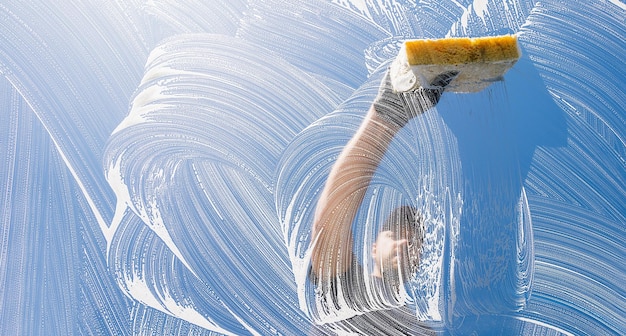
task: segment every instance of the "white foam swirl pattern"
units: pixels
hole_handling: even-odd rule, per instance
[[[0,305],[0,335],[96,335],[333,334],[331,326],[313,326],[306,276],[311,213],[326,174],[338,152],[354,131],[374,95],[382,64],[393,56],[401,39],[416,37],[473,36],[518,32],[524,56],[502,82],[474,96],[445,95],[437,109],[413,121],[395,139],[359,214],[355,250],[366,268],[378,221],[400,202],[416,205],[427,219],[424,260],[407,290],[413,299],[402,318],[416,318],[447,334],[560,335],[618,335],[626,330],[624,244],[626,237],[626,163],[624,46],[626,7],[621,1],[448,0],[182,1],[28,1],[4,0],[0,6]],[[378,330],[393,333],[391,326],[410,325],[375,319]],[[336,307],[339,314],[355,315],[348,307]]]
[[[105,162],[109,162],[107,175],[115,186],[119,201],[133,210],[134,215],[125,211],[111,255],[121,285],[135,298],[155,308],[215,331],[241,334],[246,330],[251,333],[287,332],[308,327],[293,301],[295,295],[273,205],[273,171],[279,156],[290,140],[298,131],[332,108],[337,96],[323,85],[266,50],[262,52],[239,39],[216,35],[181,35],[170,39],[151,52],[144,78],[135,96],[129,115],[120,125],[111,138]],[[145,250],[146,263],[136,263],[137,252]],[[221,308],[233,314],[213,314]],[[279,311],[285,311],[291,318],[285,320]]]

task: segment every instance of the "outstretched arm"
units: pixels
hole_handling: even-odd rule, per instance
[[[433,84],[439,87],[438,89],[425,89],[421,88],[409,93],[395,93],[391,86],[388,72],[382,81],[378,95],[356,133],[343,150],[333,167],[317,204],[313,226],[312,270],[317,277],[323,279],[333,278],[346,272],[352,264],[353,259],[352,244],[353,240],[352,223],[363,200],[372,178],[394,136],[410,119],[434,106],[438,101],[445,86],[455,76],[449,74],[438,77]]]
[[[399,128],[395,125],[380,117],[372,106],[357,132],[343,150],[333,167],[317,204],[313,229],[313,239],[316,240],[312,255],[312,271],[321,278],[345,273],[352,263],[353,256],[352,247],[352,231],[351,226],[373,176],[385,152]]]

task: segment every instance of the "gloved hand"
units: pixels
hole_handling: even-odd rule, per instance
[[[378,94],[373,104],[378,115],[397,126],[402,127],[406,125],[410,119],[428,110],[437,104],[446,86],[455,78],[458,73],[453,71],[440,74],[435,78],[431,84],[432,88],[426,88],[420,87],[414,90],[405,92],[395,92],[392,86],[389,71],[388,69],[381,83]]]

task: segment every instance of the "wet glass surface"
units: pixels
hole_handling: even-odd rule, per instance
[[[615,0],[589,2],[535,1],[378,1],[374,0],[296,1],[103,1],[92,3],[69,1],[6,1],[0,4],[0,158],[1,217],[0,222],[0,335],[257,334],[411,333],[537,335],[618,334],[625,329],[624,248],[626,222],[625,45],[625,4]],[[437,106],[409,122],[392,140],[371,182],[352,226],[355,267],[348,280],[332,286],[349,291],[355,300],[340,301],[320,311],[319,290],[310,274],[313,220],[316,205],[333,163],[362,121],[376,94],[388,61],[396,55],[399,41],[409,38],[492,35],[517,33],[523,56],[501,81],[476,94],[445,93]],[[417,208],[424,221],[419,267],[393,299],[380,294],[385,285],[372,280],[372,249],[382,222],[395,207],[407,204]]]

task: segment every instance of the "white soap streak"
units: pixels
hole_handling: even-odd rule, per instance
[[[89,113],[80,113],[86,110],[92,112],[99,110],[103,114],[104,106],[94,107],[99,97],[91,95],[94,101],[87,100],[86,88],[90,88],[95,92],[107,92],[109,83],[102,83],[96,79],[104,70],[94,67],[94,71],[80,81],[74,83],[70,69],[63,65],[64,55],[60,53],[60,48],[75,49],[77,53],[83,52],[79,41],[72,39],[64,40],[56,45],[50,45],[55,38],[55,34],[64,35],[68,32],[52,30],[39,32],[33,31],[28,22],[23,21],[17,16],[26,9],[15,7],[16,13],[5,7],[2,13],[7,20],[3,20],[12,31],[20,36],[20,40],[14,40],[9,36],[2,36],[5,47],[10,51],[5,54],[1,62],[6,65],[5,74],[16,88],[23,96],[40,119],[83,192],[84,197],[88,200],[102,230],[106,229],[108,217],[106,201],[96,199],[96,195],[106,193],[107,188],[89,167],[97,165],[99,161],[96,153],[101,151],[100,147],[107,135],[101,131],[89,132],[84,125],[103,123],[111,125],[111,118],[102,118],[96,121],[91,121],[85,116]],[[88,68],[96,61],[87,57],[77,57],[76,63]],[[36,23],[41,26],[55,25],[54,16],[49,16]],[[79,9],[73,8],[67,11],[80,16],[84,14]],[[44,33],[53,39],[49,42],[39,35]],[[120,99],[119,95],[110,95],[112,99]],[[35,54],[31,52],[31,48],[40,50]],[[83,138],[82,143],[77,143],[77,138]],[[34,9],[35,15],[42,14]],[[75,158],[82,157],[82,162]],[[94,25],[93,29],[100,28]],[[51,9],[53,13],[57,10]]]
[[[321,76],[332,79],[349,86],[353,89],[361,85],[366,78],[367,74],[363,59],[363,52],[370,43],[387,37],[388,33],[361,15],[327,1],[295,0],[287,2],[280,0],[250,0],[247,14],[242,20],[237,35],[259,48],[270,50],[295,66],[315,76]]]
[[[443,37],[453,23],[457,21],[466,8],[466,4],[453,0],[423,1],[401,0],[367,0],[363,1],[337,1],[344,6],[356,12],[365,16],[386,32],[391,42],[398,40],[435,37],[439,38]],[[378,40],[368,49],[377,48],[383,41]],[[371,68],[372,72],[377,66]]]
[[[443,38],[449,31],[451,26],[457,22],[465,12],[467,7],[467,1],[445,0],[441,1],[428,1],[424,2],[418,7],[415,15],[417,15],[420,21],[421,30],[414,37],[421,38]]]
[[[149,286],[143,279],[133,278],[125,278],[122,285],[124,286],[130,296],[141,304],[149,306],[168,314],[175,316],[184,316],[185,320],[202,327],[223,334],[236,335],[229,331],[218,327],[199,314],[193,307],[186,307],[181,305],[173,298],[165,293],[165,296],[161,297],[161,300],[157,300],[153,295]]]
[[[166,0],[149,0],[143,6],[144,10],[158,21],[161,27],[164,25],[171,29],[167,33],[171,35],[183,33],[204,33],[208,32],[233,36],[238,28],[239,21],[244,15],[247,5],[247,1],[240,0],[218,1],[208,1],[186,0],[182,1]]]
[[[410,2],[390,0],[332,0],[332,2],[344,7],[367,18],[371,23],[379,26],[393,36],[409,36],[417,24],[417,18],[411,12],[411,7],[416,5]]]
[[[79,223],[84,218],[77,200],[70,198],[56,198],[60,194],[79,194],[80,192],[38,119],[19,94],[5,79],[0,78],[0,100],[3,104],[0,108],[0,156],[2,160],[0,171],[0,260],[0,334],[41,334],[72,329],[78,322],[78,307],[74,306],[79,294],[74,290],[78,283],[79,270],[75,266],[79,261],[80,242]],[[33,171],[46,171],[42,175]]]
[[[623,2],[619,0],[608,0],[608,1],[617,6],[621,9],[626,10],[626,4]]]
[[[537,1],[507,0],[474,0],[468,7],[464,9],[459,21],[455,22],[446,36],[466,36],[475,37],[507,33],[516,33],[524,23],[530,12]]]
[[[524,304],[528,301],[533,287],[535,255],[534,246],[534,237],[532,221],[532,216],[525,188],[522,187],[520,200],[519,198],[517,213],[519,217],[516,222],[520,223],[516,244],[518,263],[516,273],[518,276],[517,282],[518,294],[523,296]]]
[[[187,265],[183,266],[180,261],[161,240],[154,236],[153,231],[147,230],[145,224],[130,213],[124,220],[112,247],[113,255],[110,259],[118,274],[118,284],[129,297],[143,305],[156,309],[168,315],[179,317],[198,326],[221,333],[235,335],[246,332],[243,328],[220,328],[219,325],[226,323],[224,319],[225,314],[211,316],[207,311],[228,311],[228,307],[224,305],[213,297],[209,296],[194,295],[189,289],[195,286],[201,288],[196,282],[196,275],[189,272]],[[125,254],[125,261],[114,256],[120,254]],[[147,321],[143,328],[149,328],[151,322]]]
[[[522,31],[522,42],[541,73],[546,85],[567,120],[567,144],[557,148],[539,148],[526,181],[534,227],[537,258],[534,289],[528,308],[521,314],[552,325],[572,334],[618,334],[626,328],[623,317],[626,312],[622,304],[626,295],[622,285],[626,272],[623,265],[624,252],[623,243],[626,208],[623,201],[626,194],[624,114],[626,97],[623,90],[625,70],[613,61],[626,55],[626,49],[622,41],[626,32],[623,19],[626,12],[608,2],[578,3],[574,8],[557,3],[542,2],[534,11]]]
[[[126,203],[151,230],[150,237],[138,242],[131,233],[120,228],[119,238],[124,247],[111,252],[122,285],[131,295],[160,310],[215,331],[241,333],[241,327],[251,333],[287,333],[291,330],[313,328],[297,309],[295,288],[291,284],[292,278],[273,204],[273,171],[282,150],[299,130],[331,109],[339,99],[323,85],[266,50],[262,52],[240,39],[205,34],[201,35],[184,35],[170,39],[154,50],[146,67],[146,75],[140,86],[127,119],[112,136],[106,158],[111,168],[107,173],[116,189],[118,201]],[[184,272],[194,274],[189,281],[208,284],[212,293],[188,293],[168,277],[161,279],[141,271],[131,277],[123,274],[136,273],[124,260],[130,255],[128,249],[140,249],[144,245],[162,248],[163,244],[186,265]],[[201,316],[213,316],[217,305],[228,311],[203,322],[184,312],[193,308]],[[147,256],[146,262],[173,258],[164,251]],[[190,304],[175,304],[170,294],[156,294],[166,289]]]
[[[472,6],[475,13],[485,22],[485,15],[489,14],[487,6],[488,4],[488,0],[478,0],[474,2]]]
[[[193,272],[189,266],[168,232],[159,210],[157,197],[153,195],[148,197],[143,201],[136,196],[132,197],[130,192],[126,185],[122,168],[121,158],[118,158],[105,172],[107,180],[114,191],[116,192],[117,200],[115,213],[109,227],[103,230],[107,244],[106,254],[108,259],[113,238],[124,218],[131,211],[137,214],[159,237],[178,258]],[[163,181],[163,171],[162,169],[152,174],[152,178]],[[120,125],[127,127],[134,125],[128,122],[128,117]],[[157,95],[152,98],[163,98]],[[140,123],[140,121],[135,121],[135,123]]]
[[[364,16],[369,19],[372,19],[372,15],[369,10],[365,0],[332,0],[332,2],[345,7]]]
[[[33,155],[40,153],[42,162],[50,165],[40,165],[38,160],[23,161],[27,166],[22,171],[27,179],[35,181],[64,181],[71,185],[72,190],[50,188],[55,198],[44,205],[28,206],[34,217],[26,226],[44,232],[47,220],[54,220],[53,226],[67,241],[61,245],[71,247],[73,243],[80,244],[72,254],[77,259],[67,263],[44,264],[46,269],[71,278],[66,281],[57,282],[44,271],[33,274],[22,273],[34,287],[10,291],[20,293],[33,302],[22,306],[28,312],[23,314],[10,308],[20,320],[9,322],[3,319],[0,325],[19,328],[43,327],[45,334],[67,334],[75,331],[108,330],[113,334],[127,329],[128,321],[124,313],[129,305],[111,280],[103,259],[104,247],[102,236],[113,213],[113,196],[102,175],[101,162],[102,150],[110,132],[123,115],[130,95],[140,75],[142,60],[147,52],[138,38],[125,32],[133,31],[127,17],[112,3],[103,3],[99,6],[89,6],[82,2],[66,1],[61,3],[5,1],[0,7],[0,50],[0,70],[21,96],[25,105],[29,106],[43,127],[36,132],[37,138],[50,140],[56,148],[51,149],[63,162],[45,161],[45,154],[32,149]],[[69,294],[55,300],[65,306],[65,300],[70,300],[72,306],[79,308],[80,312],[49,307],[47,295],[55,292],[57,288],[70,290]],[[40,243],[31,243],[19,260],[44,260],[39,254]],[[48,255],[66,256],[56,242],[47,241]],[[32,197],[43,196],[38,186],[14,192]],[[77,242],[69,229],[64,229],[69,222],[79,226],[81,240]],[[17,209],[20,203],[16,199],[6,204]],[[21,146],[24,154],[32,151],[28,146]],[[59,322],[46,323],[46,315]],[[49,288],[48,294],[32,288]],[[19,109],[9,113],[23,113]],[[34,330],[25,334],[39,334]],[[63,214],[58,219],[53,213]]]

